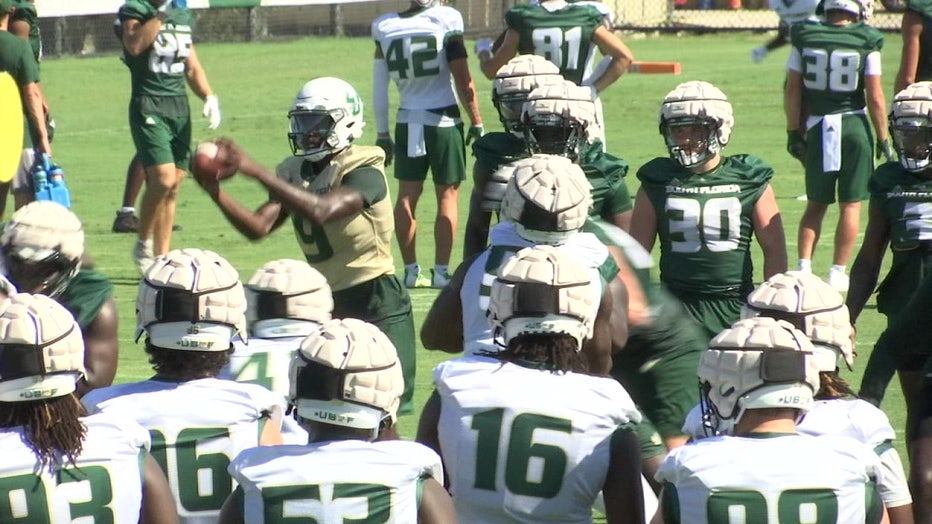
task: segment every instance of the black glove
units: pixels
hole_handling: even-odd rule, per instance
[[[805,139],[802,135],[799,130],[787,130],[787,150],[789,154],[801,162],[805,165],[807,153],[807,145]]]
[[[394,144],[390,136],[385,137],[378,137],[376,141],[376,145],[381,148],[382,148],[385,154],[385,166],[387,167],[391,165],[393,159],[394,153]]]

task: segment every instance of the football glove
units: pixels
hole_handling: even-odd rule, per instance
[[[205,98],[202,113],[208,120],[208,128],[212,130],[217,129],[221,122],[221,115],[219,101],[217,95],[209,95]]]
[[[765,57],[768,53],[767,47],[762,46],[754,48],[751,52],[751,58],[753,63],[760,63]]]
[[[892,146],[888,138],[884,140],[878,140],[876,143],[876,152],[875,157],[878,161],[882,158],[887,162],[891,162],[897,160]]]
[[[787,130],[787,150],[789,154],[801,162],[805,165],[805,163],[807,152],[807,147],[806,142],[799,130]]]
[[[376,146],[380,147],[385,153],[385,165],[386,167],[390,166],[393,160],[394,152],[394,144],[390,135],[388,136],[378,136],[376,142]]]
[[[490,38],[479,38],[475,43],[474,48],[474,52],[477,56],[484,52],[493,53],[493,40]]]
[[[473,141],[478,139],[482,137],[484,133],[484,127],[480,124],[470,126],[466,136],[466,145],[470,145]]]

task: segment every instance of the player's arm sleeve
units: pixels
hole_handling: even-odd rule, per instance
[[[872,51],[866,56],[865,61],[864,76],[880,76],[882,72],[881,53],[878,51]]]
[[[365,207],[369,207],[382,200],[387,197],[387,186],[385,178],[379,170],[369,166],[365,166],[356,169],[344,176],[340,186],[351,187],[360,193],[363,199]]]
[[[786,69],[791,71],[802,72],[802,62],[801,55],[798,49],[795,46],[791,48],[787,62]]]
[[[901,459],[891,441],[886,441],[873,449],[880,459],[881,479],[877,485],[878,492],[885,506],[889,508],[910,504],[912,500]]]
[[[468,56],[466,47],[461,32],[451,32],[446,35],[444,47],[446,54],[447,61],[450,62],[457,59],[464,59]],[[458,36],[460,38],[454,38]]]

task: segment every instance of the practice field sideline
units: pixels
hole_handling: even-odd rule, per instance
[[[704,79],[723,89],[733,103],[736,123],[726,154],[746,152],[761,156],[777,171],[773,183],[783,217],[791,268],[796,262],[796,228],[805,203],[794,199],[804,191],[800,165],[785,152],[786,137],[782,105],[783,72],[787,48],[771,53],[760,65],[750,62],[750,49],[765,42],[770,35],[745,33],[698,36],[623,37],[640,61],[681,63],[681,74],[627,74],[603,94],[609,151],[626,159],[632,167],[626,182],[633,195],[637,189],[636,168],[653,157],[668,155],[657,128],[657,113],[662,96],[680,82]],[[46,60],[42,66],[42,83],[58,126],[53,147],[54,159],[65,168],[75,211],[84,222],[88,247],[98,270],[110,276],[115,285],[120,318],[121,356],[117,382],[144,379],[151,374],[142,346],[135,344],[135,297],[139,278],[129,256],[135,236],[111,234],[110,228],[121,199],[125,170],[133,151],[125,112],[129,96],[129,73],[116,55],[95,57]],[[222,106],[223,122],[217,133],[209,132],[200,114],[201,102],[191,95],[195,141],[221,135],[238,140],[259,162],[271,167],[289,153],[287,112],[296,93],[305,81],[318,76],[338,76],[353,84],[366,103],[367,128],[361,143],[375,144],[375,126],[371,108],[373,43],[368,39],[311,39],[280,43],[246,44],[198,44],[198,54]],[[173,247],[196,247],[217,251],[236,265],[245,281],[262,263],[275,258],[301,258],[289,225],[260,243],[251,243],[230,227],[216,207],[190,177],[182,184],[176,220],[184,229],[173,236]],[[870,303],[858,322],[858,359],[855,372],[842,372],[856,387],[873,344],[886,322]],[[419,203],[419,263],[428,269],[433,265],[432,234],[435,200],[429,187]],[[478,89],[486,131],[502,128],[490,100],[490,82],[480,75],[475,57],[469,59]],[[431,391],[431,366],[449,355],[420,351],[416,405],[421,406]],[[900,38],[887,34],[883,57],[885,94],[889,103],[899,58]],[[248,179],[237,177],[225,183],[235,196],[258,207],[267,195]],[[889,388],[884,407],[900,436],[906,417],[897,381]],[[824,277],[829,265],[829,251],[837,210],[833,208],[826,218],[822,245],[814,265],[816,272]],[[416,322],[419,327],[437,291],[412,290]],[[461,187],[459,232],[463,230],[471,181]],[[417,416],[402,417],[401,434],[413,437]],[[462,237],[456,238],[452,264],[460,262]],[[756,277],[760,281],[761,256],[755,247]],[[397,90],[391,89],[392,107],[397,107]],[[902,441],[897,442],[902,458],[906,456]],[[867,219],[865,205],[862,216],[862,232]],[[400,272],[401,262],[396,250],[396,263]]]

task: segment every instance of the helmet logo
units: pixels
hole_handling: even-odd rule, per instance
[[[361,111],[361,104],[359,98],[353,94],[347,94],[346,101],[351,107],[351,113],[354,115],[358,115]]]

